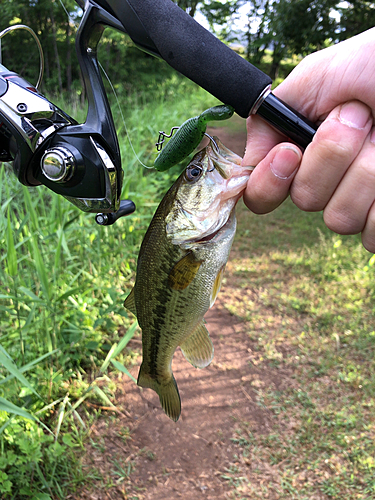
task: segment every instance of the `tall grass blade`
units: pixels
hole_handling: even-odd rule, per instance
[[[93,391],[94,387],[93,385],[90,385],[81,397],[75,402],[73,406],[69,403],[70,409],[68,413],[75,412],[76,408],[78,408],[82,403],[90,394],[91,391]]]
[[[8,206],[7,217],[7,262],[8,274],[14,278],[17,274],[17,257],[15,248],[14,244],[13,233],[13,229],[11,225],[10,216],[10,211]]]
[[[11,424],[15,416],[14,414],[12,415],[11,415],[5,423],[1,426],[0,431],[0,436],[4,430]]]
[[[138,323],[136,320],[131,327],[130,327],[125,335],[121,340],[117,346],[117,343],[113,344],[104,361],[100,369],[101,372],[104,372],[107,368],[112,358],[114,358],[125,348],[128,343],[133,337],[137,327]]]
[[[56,303],[65,299],[80,292],[81,292],[81,287],[75,287],[77,288],[72,288],[55,299],[55,301]]]
[[[0,410],[11,414],[18,415],[27,419],[35,421],[39,421],[35,417],[25,410],[15,405],[6,399],[2,397],[0,397]]]
[[[38,231],[39,229],[39,220],[33,203],[31,199],[30,193],[26,186],[21,186],[23,187],[23,191],[25,202],[27,209],[27,211],[31,219],[32,223],[33,229]]]
[[[93,390],[102,401],[106,404],[114,408],[115,408],[115,406],[110,400],[107,396],[98,386],[94,385],[93,388]]]
[[[52,408],[57,405],[57,404],[62,402],[64,399],[64,397],[62,397],[45,406],[39,410],[35,412],[35,415],[37,415],[46,411]]]
[[[118,361],[114,360],[111,360],[111,362],[116,369],[126,374],[133,382],[137,383],[137,381],[134,377],[124,365]]]
[[[60,406],[58,418],[57,425],[55,433],[55,442],[57,441],[60,431],[61,425],[63,421],[65,413],[65,409],[69,398],[69,395],[67,394],[64,399]]]
[[[44,263],[35,235],[31,240],[33,252],[34,261],[36,269],[41,285],[44,295],[46,299],[50,299],[50,285],[47,273],[47,270]]]
[[[17,367],[14,363],[13,360],[4,355],[1,351],[0,354],[0,364],[1,364],[15,377],[19,380],[22,385],[26,387],[34,393],[38,398],[42,399],[39,395],[24,376]]]
[[[100,369],[101,372],[104,372],[107,368],[109,364],[117,345],[118,344],[114,343],[111,348],[106,357]]]
[[[54,269],[57,270],[61,267],[61,252],[64,235],[64,233],[62,227],[60,227],[57,231],[58,238],[58,242],[55,250]]]
[[[30,290],[27,288],[23,286],[21,286],[17,289],[26,295],[33,301],[37,302],[44,303],[44,301]]]
[[[113,354],[112,358],[114,358],[119,355],[121,351],[125,348],[128,343],[133,337],[135,333],[138,323],[136,320],[132,325],[119,343]]]
[[[29,363],[19,368],[19,372],[21,373],[25,373],[26,372],[46,358],[49,357],[59,351],[59,349],[56,349],[52,351],[45,354],[41,356]],[[10,380],[14,378],[15,376],[16,375],[12,374],[7,377],[1,380],[0,381],[0,385],[5,383]],[[1,351],[0,353],[0,363],[1,361]]]
[[[50,493],[52,496],[52,492],[49,485],[46,480],[37,462],[35,462],[35,465],[37,473],[39,477],[39,478],[45,487]],[[42,500],[52,500],[52,497],[46,494],[42,494]]]
[[[6,399],[0,396],[0,411],[4,411],[12,415],[17,415],[22,417],[36,422],[40,425],[49,433],[53,435],[53,432],[41,421],[26,410],[17,406]],[[1,429],[3,430],[4,425]]]
[[[68,405],[70,408],[69,412],[72,412],[74,416],[78,421],[83,429],[87,429],[87,427],[86,425],[79,414],[75,409],[74,410],[72,406],[69,401],[68,404]]]

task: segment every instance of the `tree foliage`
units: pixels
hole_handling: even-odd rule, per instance
[[[200,2],[199,0],[175,0],[175,2],[179,7],[185,11],[192,17],[194,17],[197,9],[197,7]]]
[[[343,40],[352,36],[360,33],[375,26],[375,2],[363,0],[356,0],[352,2],[345,2],[345,5],[339,4],[337,9],[341,16],[339,39]]]
[[[375,25],[375,2],[363,0],[355,0],[351,2],[341,2],[337,0],[187,0],[173,0],[192,17],[199,15],[204,16],[211,31],[227,43],[237,41],[245,47],[244,54],[253,63],[259,65],[267,48],[272,54],[271,77],[276,78],[280,62],[285,56],[293,54],[304,55],[340,40],[348,38]],[[75,0],[6,0],[0,0],[1,15],[0,29],[19,23],[28,25],[38,34],[44,50],[45,60],[45,89],[60,93],[64,90],[82,93],[83,86],[74,47],[76,28],[81,12]],[[113,30],[107,30],[100,46],[100,54],[106,71],[127,91],[154,85],[166,78],[169,70],[167,65],[136,49],[128,37]],[[2,62],[10,69],[21,73],[32,82],[36,82],[39,66],[37,49],[26,32],[15,32],[2,39]],[[238,19],[247,17],[247,23],[238,23]]]
[[[336,26],[336,22],[330,15],[335,3],[334,0],[322,2],[318,0],[278,0],[273,2],[272,7],[269,12],[269,24],[268,39],[273,41],[274,53],[273,62],[270,76],[273,78],[277,77],[277,69],[280,62],[288,53],[305,55],[309,53],[322,48],[326,40],[332,39],[335,34]]]

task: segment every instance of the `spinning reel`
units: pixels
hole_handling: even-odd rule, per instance
[[[105,25],[117,26],[118,22],[103,10],[88,3],[77,36],[77,51],[85,83],[89,103],[87,118],[85,124],[79,124],[71,117],[40,94],[37,88],[41,80],[41,74],[36,87],[0,64],[0,161],[11,161],[18,180],[28,186],[44,185],[53,191],[63,196],[83,211],[88,212],[100,212],[96,220],[101,224],[111,224],[120,216],[132,213],[135,209],[134,203],[129,200],[120,201],[123,174],[117,137],[110,109],[100,75],[96,55],[96,49]],[[33,34],[29,27],[17,26],[13,28],[26,29]],[[41,73],[43,57],[41,52]]]
[[[109,26],[129,35],[138,47],[154,56],[161,57],[177,70],[210,92],[244,118],[256,112],[303,148],[312,140],[316,127],[270,93],[271,79],[231,50],[198,24],[170,0],[76,0],[83,10],[83,15],[76,37],[76,49],[88,100],[88,111],[85,123],[80,124],[44,97],[38,90],[43,71],[42,54],[39,81],[35,87],[15,73],[0,64],[0,161],[11,161],[18,181],[27,186],[43,185],[67,199],[83,211],[97,213],[96,222],[106,226],[135,210],[135,204],[129,200],[120,201],[123,178],[119,146],[111,112],[100,74],[97,58],[97,47],[105,28]],[[0,33],[2,38],[13,27]],[[18,26],[27,30],[36,38],[30,28]]]

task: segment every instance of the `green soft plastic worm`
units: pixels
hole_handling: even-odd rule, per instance
[[[181,161],[194,151],[201,141],[206,131],[207,122],[212,121],[224,120],[230,118],[234,112],[234,107],[227,105],[219,105],[208,109],[198,116],[189,119],[181,125],[176,133],[169,141],[165,148],[164,147],[154,162],[154,167],[160,171],[165,171]]]

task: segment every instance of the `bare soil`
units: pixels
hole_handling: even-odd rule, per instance
[[[140,389],[126,376],[118,383],[116,405],[122,412],[120,416],[99,418],[91,427],[91,438],[97,445],[89,447],[85,459],[87,469],[96,468],[107,481],[106,488],[98,485],[89,491],[83,491],[78,498],[87,500],[118,499],[160,500],[181,498],[185,500],[234,498],[229,494],[234,488],[225,476],[236,461],[245,459],[237,456],[237,444],[232,439],[239,424],[245,421],[253,433],[267,434],[271,431],[272,419],[268,409],[258,404],[255,391],[261,387],[274,387],[279,390],[292,383],[290,367],[266,368],[264,364],[257,367],[257,355],[255,343],[248,334],[246,322],[231,314],[225,307],[226,302],[231,296],[250,292],[237,287],[230,273],[214,306],[206,315],[207,326],[215,347],[215,356],[211,365],[203,370],[194,369],[184,358],[180,351],[176,352],[173,362],[173,369],[182,400],[182,415],[177,423],[172,422],[161,410],[157,395],[153,391]],[[242,156],[246,139],[245,126],[240,133],[229,129],[209,130],[210,134],[217,135],[225,145]],[[252,474],[253,463],[248,463],[248,475],[255,485],[264,481],[273,473],[271,468],[262,474]],[[140,351],[139,337],[130,342],[130,348]],[[132,374],[137,377],[138,367],[133,367]],[[252,498],[245,493],[241,498]]]

